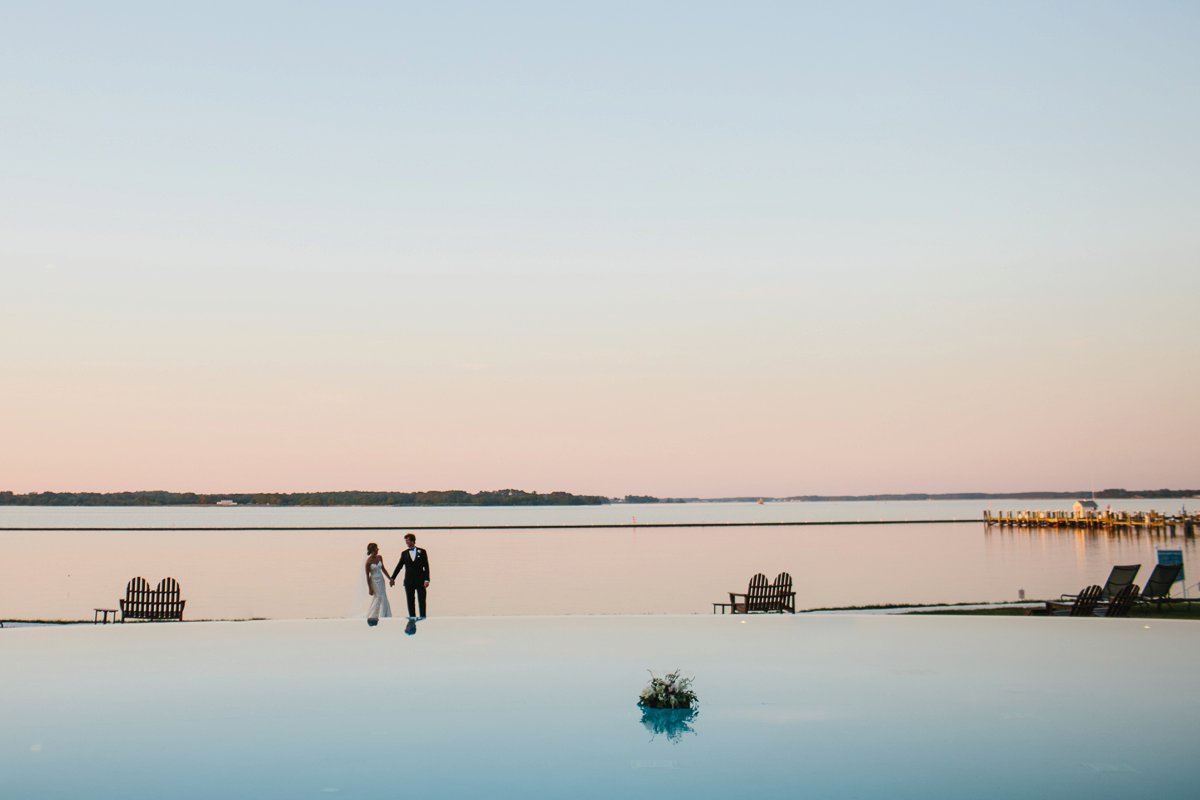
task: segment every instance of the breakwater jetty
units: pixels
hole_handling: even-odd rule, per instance
[[[985,510],[982,514],[986,527],[1082,530],[1120,530],[1134,532],[1142,531],[1193,536],[1195,531],[1200,525],[1200,514],[1193,513],[1165,514],[1154,511],[1135,512],[1091,511],[1011,511],[993,512]]]

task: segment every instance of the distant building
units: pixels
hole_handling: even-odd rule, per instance
[[[216,501],[215,506],[236,506],[237,504],[235,501],[227,499]]]
[[[1074,503],[1073,508],[1074,513],[1078,515],[1086,511],[1094,511],[1098,510],[1098,504],[1093,500],[1079,500]]]

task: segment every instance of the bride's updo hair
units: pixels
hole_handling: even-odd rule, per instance
[[[373,542],[367,545],[367,551],[368,555],[374,555],[378,549],[378,545]]]

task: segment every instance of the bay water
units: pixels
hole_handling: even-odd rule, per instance
[[[884,604],[1016,601],[1022,589],[1028,598],[1047,598],[1103,582],[1113,564],[1142,563],[1138,583],[1144,583],[1161,549],[1182,549],[1186,566],[1197,556],[1195,538],[1161,533],[986,529],[980,520],[983,510],[1066,510],[1070,500],[687,503],[559,507],[131,507],[0,507],[0,528],[61,528],[0,532],[0,619],[91,620],[94,608],[116,608],[129,579],[141,575],[153,585],[168,575],[179,580],[186,603],[185,619],[324,618],[357,616],[366,611],[365,548],[376,541],[389,567],[399,559],[405,531],[414,530],[431,561],[430,614],[453,616],[594,614],[707,614],[732,591],[744,591],[751,574],[788,572],[794,577],[798,609]],[[1179,511],[1180,500],[1111,501],[1115,511]],[[404,613],[404,595],[399,585],[390,591],[394,611]],[[858,524],[754,526],[750,523],[835,522]],[[586,525],[630,527],[545,529],[545,525]],[[278,528],[279,530],[173,530],[173,528]],[[700,527],[654,528],[643,525],[674,523]],[[86,531],[82,528],[138,528],[134,530]]]

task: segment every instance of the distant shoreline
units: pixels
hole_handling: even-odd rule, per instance
[[[1200,499],[1200,489],[1179,489],[1076,491],[913,493],[850,495],[802,495],[781,497],[753,496],[709,498],[662,498],[646,495],[629,495],[619,498],[558,492],[543,493],[509,490],[470,493],[459,490],[412,492],[343,491],[296,493],[204,493],[153,491],[119,492],[39,492],[22,494],[0,490],[0,506],[33,507],[195,507],[445,507],[575,506],[588,505],[747,502],[890,502],[923,501],[1059,500],[1089,498],[1098,500]]]

